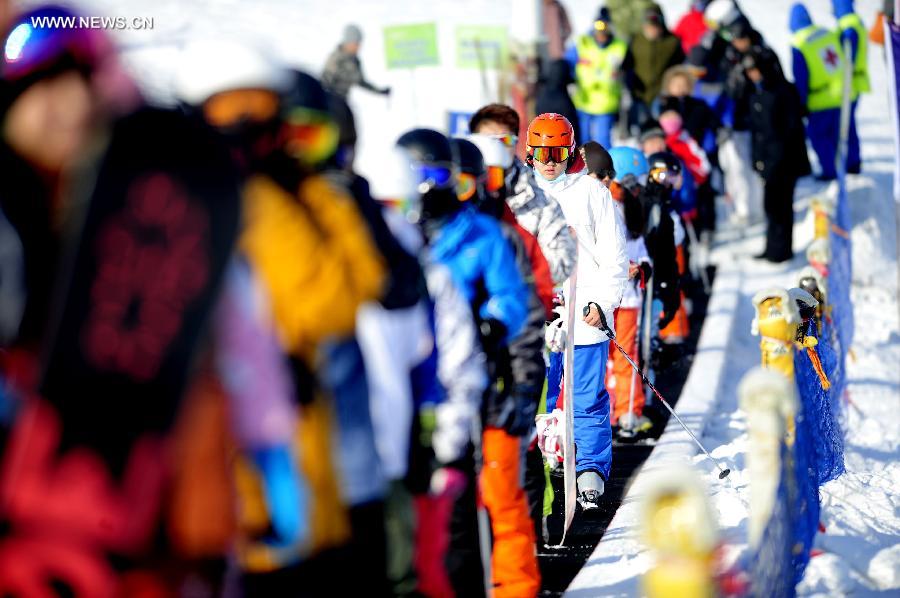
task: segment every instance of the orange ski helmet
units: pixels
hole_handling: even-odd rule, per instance
[[[569,161],[574,160],[576,145],[573,126],[565,116],[555,113],[544,113],[534,118],[527,129],[526,146],[527,162],[532,165],[534,158],[534,147],[566,147],[569,151]]]

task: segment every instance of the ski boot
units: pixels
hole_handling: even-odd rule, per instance
[[[636,415],[632,413],[627,413],[619,418],[619,437],[631,438],[639,434],[648,432],[653,426],[652,421],[644,415]]]
[[[605,484],[601,475],[594,471],[585,471],[578,475],[577,479],[578,497],[578,502],[581,506],[583,511],[589,511],[599,508],[600,504],[600,498],[603,494],[605,490]]]

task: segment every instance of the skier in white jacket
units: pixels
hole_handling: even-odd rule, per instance
[[[599,181],[585,174],[566,172],[576,160],[574,134],[571,123],[561,115],[549,113],[537,116],[529,126],[526,145],[528,165],[533,166],[538,184],[546,194],[558,202],[577,241],[578,251],[575,300],[578,314],[587,309],[586,315],[575,323],[574,352],[574,397],[565,397],[566,402],[572,401],[575,424],[576,465],[579,499],[584,509],[596,508],[610,470],[612,453],[609,415],[609,398],[605,385],[605,372],[608,355],[608,339],[601,327],[600,310],[612,327],[614,309],[619,305],[628,273],[624,225],[614,206],[609,190]]]

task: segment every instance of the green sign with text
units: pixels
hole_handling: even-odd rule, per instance
[[[491,26],[465,25],[456,27],[456,54],[457,68],[502,68],[507,53],[507,28],[502,26]]]
[[[390,26],[384,29],[384,38],[387,68],[392,69],[411,68],[423,66],[437,66],[439,62],[437,39],[437,28],[435,23]]]

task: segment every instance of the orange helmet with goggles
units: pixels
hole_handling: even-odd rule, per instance
[[[575,150],[576,146],[573,126],[568,119],[558,113],[546,113],[538,116],[531,122],[527,130],[526,147],[526,162],[531,165],[535,159],[542,163],[554,162],[571,164],[571,161],[575,159]]]

